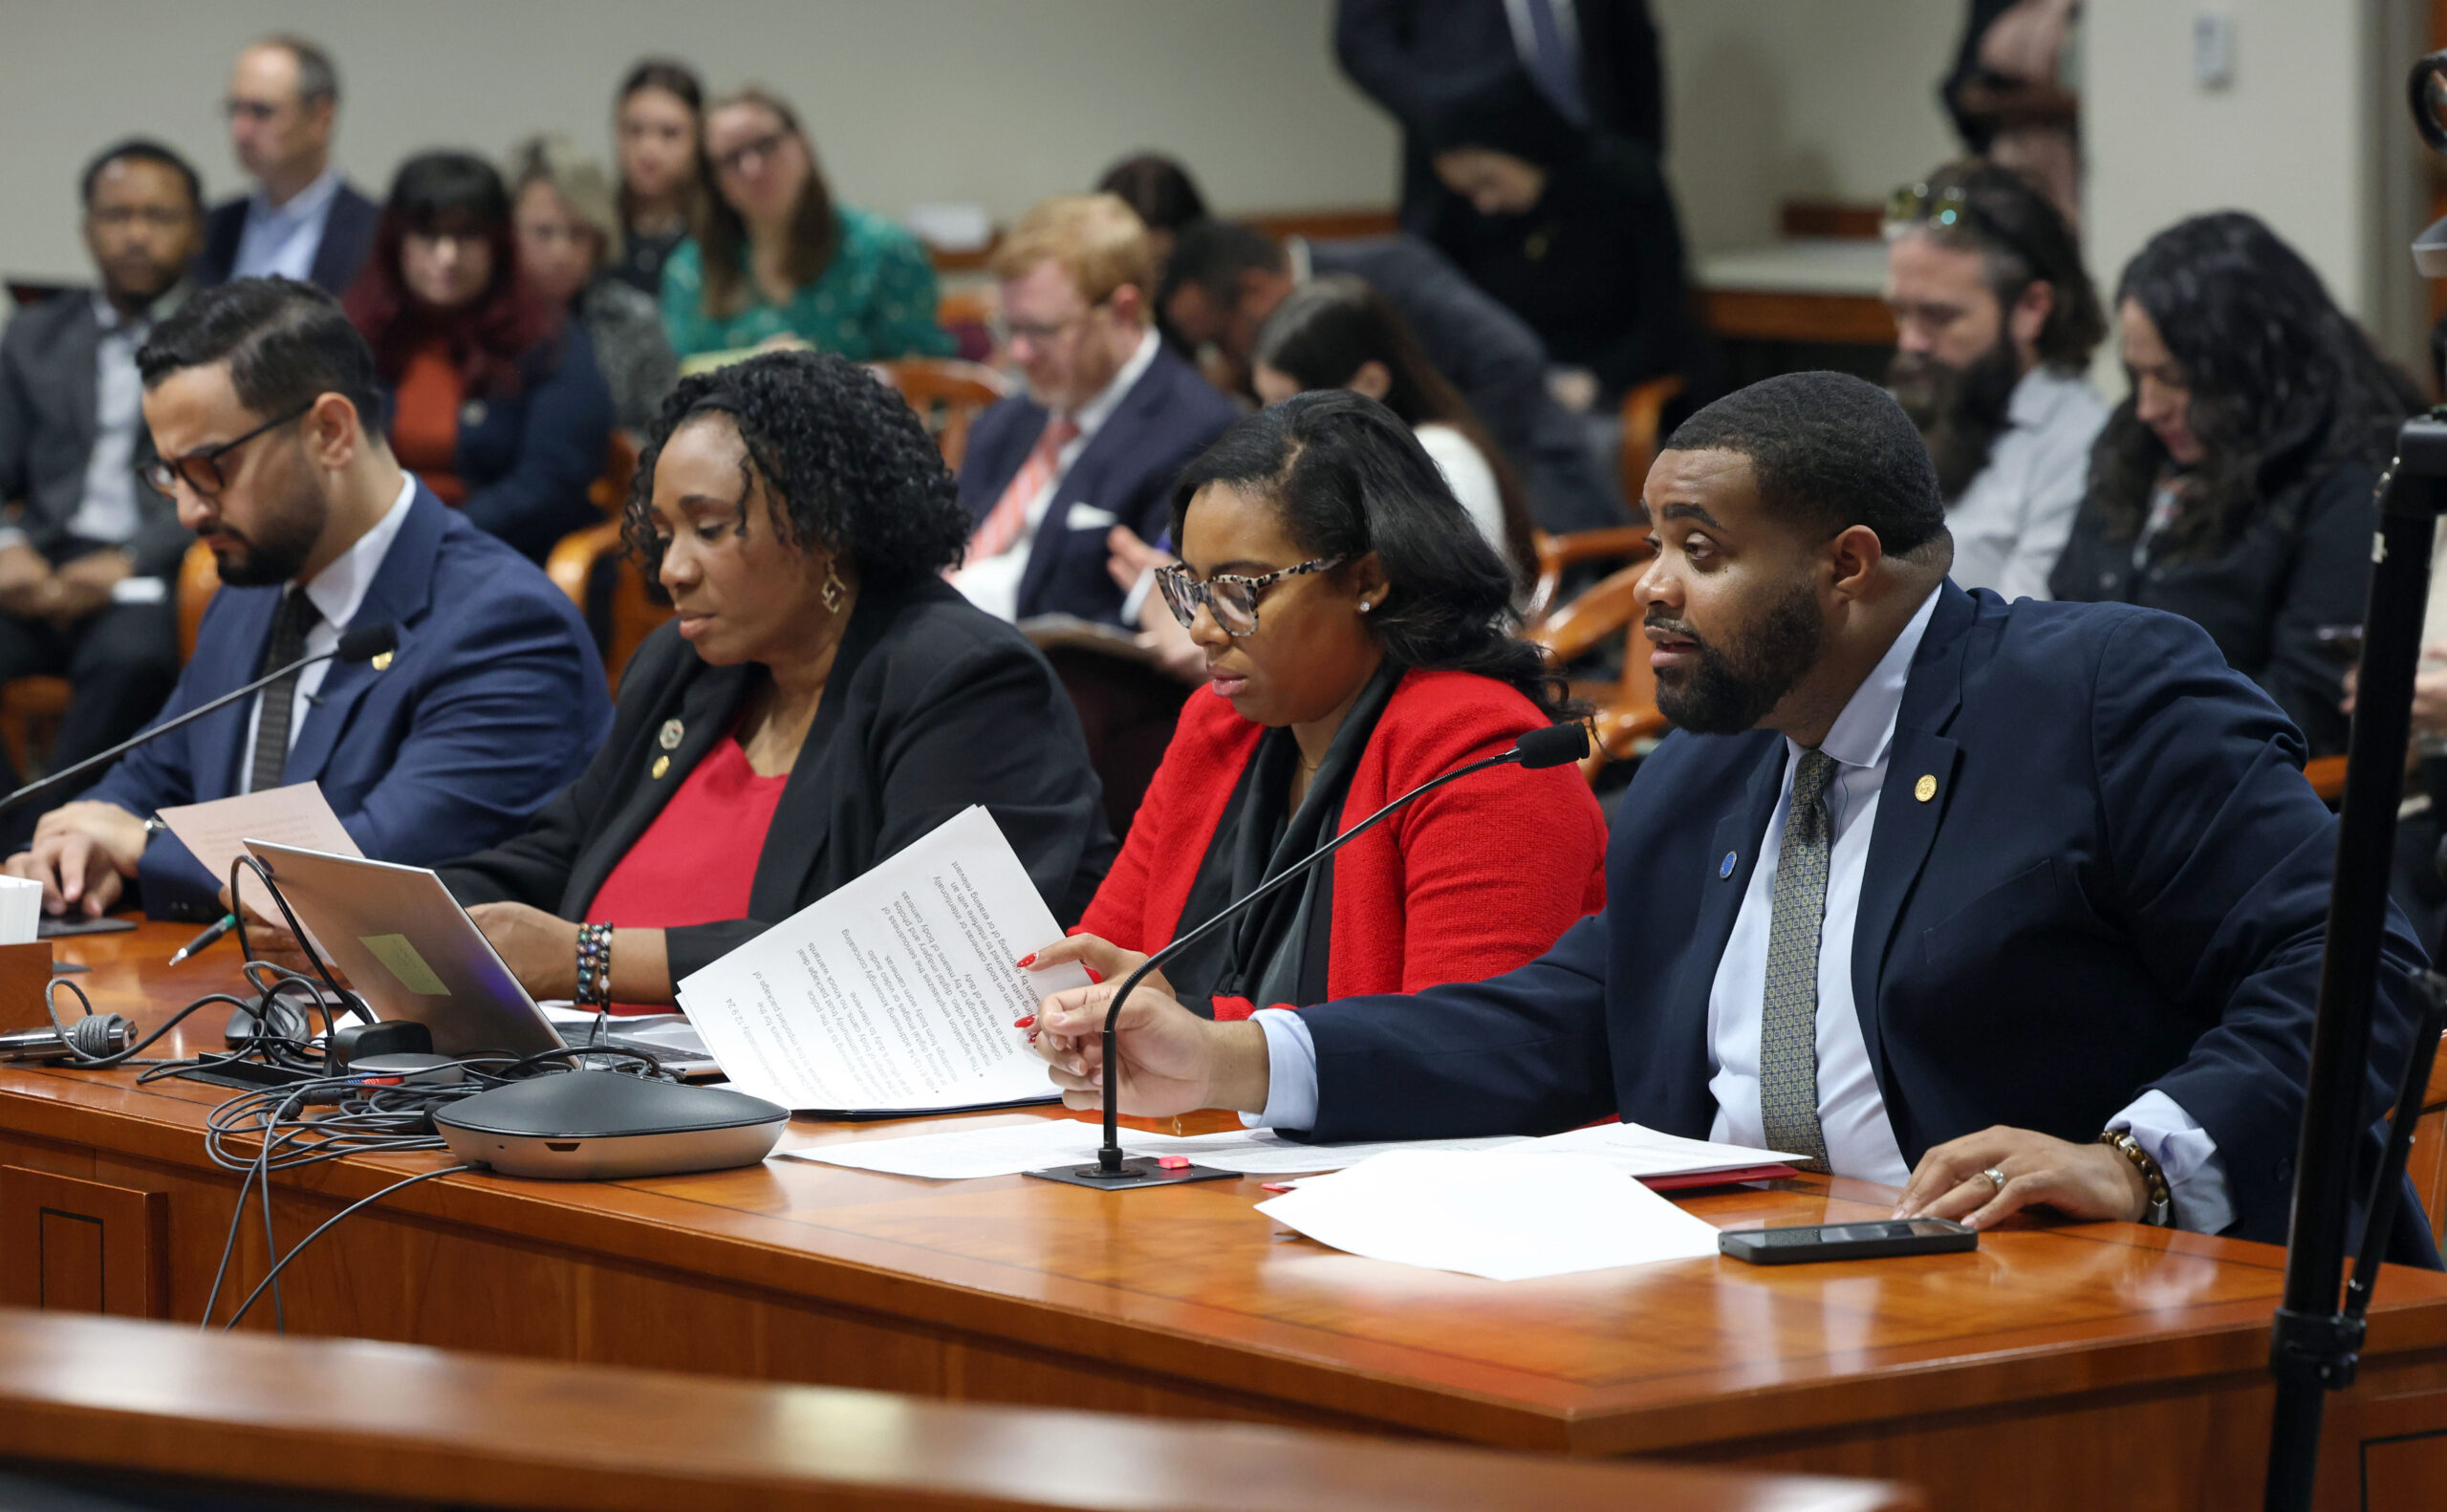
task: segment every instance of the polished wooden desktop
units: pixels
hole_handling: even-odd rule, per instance
[[[1785,1471],[1877,1477],[1922,1486],[1938,1507],[2224,1507],[2256,1498],[2271,1397],[2263,1358],[2284,1257],[2269,1246],[2121,1224],[2024,1224],[1984,1236],[1978,1253],[1766,1270],[1718,1258],[1506,1285],[1371,1262],[1285,1235],[1252,1206],[1266,1195],[1251,1179],[1115,1195],[1013,1177],[941,1184],[778,1159],[750,1170],[588,1186],[457,1175],[410,1188],[343,1224],[290,1270],[283,1299],[291,1329],[558,1359],[888,1390],[922,1396],[1276,1423],[1596,1456],[1635,1455]],[[224,1091],[178,1080],[138,1089],[130,1071],[0,1069],[0,1301],[196,1320],[224,1240],[238,1177],[205,1161],[198,1131]],[[2447,1276],[2393,1270],[2384,1278],[2358,1384],[2330,1403],[2325,1505],[2407,1505],[2447,1487]],[[153,1024],[194,995],[232,985],[236,955],[225,946],[174,970],[161,964],[185,931],[150,924],[135,934],[60,942],[61,959],[89,961],[96,1004]],[[1891,1193],[1859,1183],[1807,1178],[1684,1196],[1688,1208],[1719,1225],[1883,1216]],[[274,1211],[284,1246],[348,1201],[443,1157],[352,1158],[281,1178]],[[890,1136],[910,1127],[799,1124],[785,1146]],[[242,1224],[235,1276],[249,1286],[265,1266],[259,1220]],[[191,1022],[203,1046],[220,1030],[215,1008]]]
[[[0,1471],[108,1494],[171,1490],[218,1498],[379,1498],[379,1504],[595,1512],[1000,1509],[1173,1512],[1610,1512],[1635,1507],[1707,1512],[1914,1512],[1923,1501],[1893,1484],[1657,1465],[1596,1464],[1553,1457],[1347,1437],[1251,1424],[1179,1424],[1046,1407],[984,1407],[924,1402],[891,1393],[715,1380],[665,1372],[494,1358],[397,1344],[199,1333],[175,1325],[0,1310]]]

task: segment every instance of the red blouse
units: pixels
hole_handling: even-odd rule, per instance
[[[654,822],[614,868],[589,906],[586,921],[630,928],[666,928],[747,918],[756,866],[789,775],[755,775],[737,739],[725,739],[686,776]]]

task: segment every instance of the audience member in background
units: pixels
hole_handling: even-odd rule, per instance
[[[2349,725],[2341,707],[2347,660],[2322,635],[2361,623],[2377,514],[2372,492],[2402,420],[2422,406],[2410,379],[2381,358],[2298,253],[2249,214],[2225,212],[2188,219],[2154,237],[2125,269],[2116,293],[2123,359],[2133,391],[2111,414],[2095,450],[2088,495],[2050,582],[2057,598],[2132,601],[2181,615],[2205,628],[2234,667],[2256,680],[2296,724],[2314,756],[2344,750]]]
[[[597,162],[578,155],[565,138],[535,137],[516,150],[511,166],[512,208],[520,273],[541,298],[585,331],[596,362],[610,390],[617,427],[642,434],[679,378],[656,301],[620,279],[615,269],[622,235],[609,181]]]
[[[1128,206],[1112,195],[1059,197],[1036,205],[1006,235],[991,256],[1010,359],[1026,378],[1027,393],[995,403],[973,425],[960,474],[960,498],[975,523],[965,559],[952,580],[972,602],[1007,620],[1059,613],[1110,623],[1123,619],[1123,594],[1108,572],[1109,538],[1118,526],[1151,539],[1162,529],[1169,487],[1180,467],[1233,421],[1235,407],[1163,346],[1152,328],[1153,266],[1145,229]]]
[[[1038,965],[1080,960],[1112,982],[1189,925],[1207,918],[1393,798],[1430,778],[1501,751],[1562,713],[1538,651],[1505,633],[1512,578],[1456,501],[1407,422],[1365,396],[1339,391],[1298,395],[1242,421],[1182,475],[1172,495],[1172,529],[1184,559],[1159,575],[1164,596],[1205,655],[1211,696],[1193,695],[1113,871],[1073,936],[1036,951]],[[1605,899],[1605,821],[1574,767],[1471,778],[1422,799],[1147,982],[1148,987],[1217,1019],[1245,1019],[1255,1009],[1483,979],[1526,963]]]
[[[1319,277],[1288,295],[1262,329],[1254,354],[1253,379],[1260,398],[1271,406],[1308,389],[1349,389],[1377,400],[1412,429],[1465,513],[1507,566],[1518,589],[1527,589],[1537,570],[1532,526],[1523,489],[1508,463],[1454,386],[1426,358],[1400,313],[1362,279],[1337,274]]]
[[[0,529],[0,681],[35,674],[65,675],[73,692],[50,752],[53,769],[72,765],[131,735],[157,712],[178,676],[176,611],[169,590],[191,538],[169,500],[141,481],[136,468],[154,458],[142,421],[137,353],[153,327],[186,296],[185,270],[200,239],[202,209],[197,175],[174,151],[153,140],[130,140],[109,147],[89,163],[80,179],[84,238],[101,278],[98,289],[67,291],[15,316],[0,340],[0,498],[19,504],[13,520]],[[0,851],[24,846],[40,812],[75,796],[78,788],[65,784],[0,819]],[[0,789],[13,789],[24,777],[0,751]]]
[[[1185,338],[1202,346],[1211,343],[1245,376],[1260,328],[1288,293],[1316,274],[1344,273],[1374,286],[1407,319],[1428,359],[1451,379],[1504,449],[1524,470],[1533,515],[1539,528],[1555,533],[1622,524],[1626,516],[1617,493],[1601,476],[1579,421],[1558,404],[1546,386],[1547,353],[1533,332],[1425,243],[1410,235],[1344,241],[1275,240],[1246,224],[1207,221],[1184,229],[1165,276],[1160,307]]]
[[[678,246],[689,236],[703,208],[705,194],[702,126],[703,90],[693,70],[672,59],[647,58],[636,64],[622,81],[617,99],[614,123],[619,175],[618,205],[620,230],[612,270],[618,278],[644,294],[659,299],[665,264]]]
[[[678,246],[667,262],[660,298],[672,345],[681,357],[752,348],[781,338],[860,361],[952,354],[953,341],[936,323],[938,286],[929,254],[916,237],[881,217],[834,202],[795,113],[775,95],[750,88],[717,100],[705,113],[704,137],[713,190],[694,238]]]
[[[2077,135],[2080,103],[2070,66],[2078,55],[2074,33],[2079,24],[2079,0],[1970,0],[1953,71],[1939,85],[1940,96],[1968,152],[2033,176],[2070,226],[2079,227],[2081,191],[2080,155]]]
[[[1156,276],[1155,288],[1159,288],[1181,229],[1208,216],[1206,203],[1187,170],[1175,160],[1159,154],[1147,153],[1126,158],[1107,170],[1095,186],[1095,192],[1115,195],[1132,207],[1146,227]],[[1188,361],[1197,361],[1196,349],[1173,329],[1160,308],[1155,312],[1156,328],[1169,349]]]
[[[601,519],[588,488],[605,467],[613,421],[612,398],[586,334],[527,286],[520,275],[508,193],[498,173],[483,160],[462,153],[437,151],[409,159],[395,178],[369,265],[348,295],[346,308],[375,352],[378,373],[392,394],[389,441],[400,462],[480,527],[539,562],[561,536]]]
[[[1415,219],[1426,227],[1421,234],[1539,335],[1556,367],[1549,380],[1566,407],[1610,419],[1628,390],[1647,380],[1679,376],[1687,385],[1676,407],[1687,413],[1717,385],[1713,358],[1689,312],[1678,214],[1655,150],[1634,139],[1592,130],[1566,118],[1513,61],[1505,60],[1452,83],[1432,101],[1412,134],[1429,149],[1432,168],[1447,192]]]
[[[2085,377],[2091,354],[2106,333],[2105,319],[2071,227],[2034,183],[2016,171],[1973,160],[1943,166],[1923,183],[1899,190],[1889,208],[1886,298],[1896,324],[1896,349],[1887,382],[1930,446],[1955,545],[1954,580],[1965,589],[1989,588],[2006,598],[2048,596],[2048,580],[2086,491],[2091,447],[2109,412]]]
[[[1548,106],[1576,127],[1600,138],[1621,139],[1657,159],[1664,151],[1664,97],[1657,36],[1644,0],[1339,0],[1334,38],[1337,59],[1355,84],[1392,114],[1403,131],[1402,225],[1413,233],[1428,236],[1451,194],[1432,165],[1434,147],[1423,128],[1438,105],[1500,63],[1532,82]]]
[[[1903,1188],[1900,1211],[1990,1226],[2025,1206],[2270,1242],[2285,1233],[2337,826],[2298,774],[2299,736],[2198,629],[2165,614],[1971,595],[1944,581],[1949,543],[1930,461],[1909,419],[1875,386],[1834,373],[1772,378],[1703,409],[1677,431],[1645,481],[1660,550],[1641,581],[1662,706],[1678,727],[1644,763],[1611,833],[1608,905],[1526,966],[1490,980],[1210,1023],[1142,988],[1118,1015],[1118,1066],[1103,1067],[1095,1031],[1116,983],[1050,996],[1033,1018],[1066,1102],[1159,1118],[1211,1105],[1323,1141],[1548,1134],[1613,1115],[1678,1134],[1792,1151],[1833,1174]],[[2391,919],[2369,1064],[2354,1095],[2376,1097],[2407,1054],[2424,958]],[[2394,1259],[2438,1264],[2427,1222],[2398,1223]]]
[[[237,58],[226,105],[235,157],[257,189],[249,197],[225,203],[210,211],[193,270],[198,285],[207,287],[237,277],[275,275],[312,281],[337,295],[350,286],[370,252],[378,213],[374,204],[347,184],[329,162],[340,91],[332,59],[316,45],[292,35],[275,35],[249,45]]]
[[[679,617],[646,641],[625,672],[612,736],[579,780],[557,796],[524,835],[442,870],[509,967],[536,997],[575,997],[582,923],[607,926],[611,996],[620,1003],[668,1004],[680,980],[860,875],[976,803],[987,807],[1057,918],[1075,918],[1114,856],[1078,720],[1050,667],[1021,635],[965,603],[940,576],[960,555],[968,526],[933,440],[896,393],[837,356],[779,352],[683,381],[650,436],[625,518],[628,541],[674,600]]]
[[[176,839],[147,824],[158,809],[314,781],[366,856],[429,866],[510,834],[582,767],[610,723],[602,667],[575,609],[535,568],[470,525],[402,470],[372,420],[382,404],[371,352],[331,296],[303,282],[246,279],[203,292],[156,327],[139,356],[145,421],[161,454],[149,475],[213,551],[222,580],[163,717],[174,717],[307,655],[332,652],[344,630],[396,626],[397,651],[368,663],[319,663],[129,753],[83,799],[44,816],[31,851],[11,857],[8,872],[43,880],[50,911],[107,912],[135,878],[153,917],[219,917],[221,886]]]

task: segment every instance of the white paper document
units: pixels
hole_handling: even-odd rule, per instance
[[[786,1154],[802,1160],[933,1179],[963,1179],[1014,1175],[1043,1167],[1092,1162],[1102,1143],[1101,1121],[1038,1117],[1024,1123],[1000,1123],[888,1139],[869,1139],[803,1148]],[[1118,1133],[1125,1156],[1182,1156],[1202,1166],[1250,1175],[1337,1171],[1390,1149],[1483,1149],[1517,1142],[1507,1137],[1422,1142],[1415,1144],[1302,1145],[1262,1129],[1183,1136],[1124,1128]]]
[[[161,809],[157,813],[171,832],[219,881],[227,882],[231,866],[251,839],[356,859],[362,854],[314,782],[306,782],[198,804]],[[242,877],[241,894],[251,913],[270,921],[280,922],[278,912],[262,884],[249,874]]]
[[[1518,1145],[1476,1153],[1397,1151],[1381,1155],[1335,1175],[1304,1181],[1297,1189],[1256,1206],[1258,1211],[1323,1244],[1369,1258],[1502,1280],[1520,1280],[1717,1254],[1717,1230],[1598,1157],[1585,1154],[1543,1152]]]
[[[1628,1122],[1590,1126],[1530,1141],[1521,1148],[1546,1153],[1574,1153],[1592,1155],[1635,1177],[1692,1175],[1720,1170],[1735,1170],[1804,1160],[1804,1156],[1678,1136]]]
[[[1013,962],[1061,936],[1059,928],[987,810],[974,806],[869,872],[678,983],[678,1000],[737,1089],[795,1110],[857,1114],[914,1113],[1049,1099],[1056,1095],[1045,1067],[1013,1021],[1033,1012],[1042,996],[1089,983],[1077,964],[1023,972]]]

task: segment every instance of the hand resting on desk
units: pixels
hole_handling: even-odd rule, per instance
[[[142,819],[112,803],[77,800],[46,813],[37,824],[32,847],[7,859],[7,875],[38,880],[44,885],[43,910],[56,917],[77,907],[87,918],[99,918],[120,899],[126,878],[134,875],[147,841]]]

